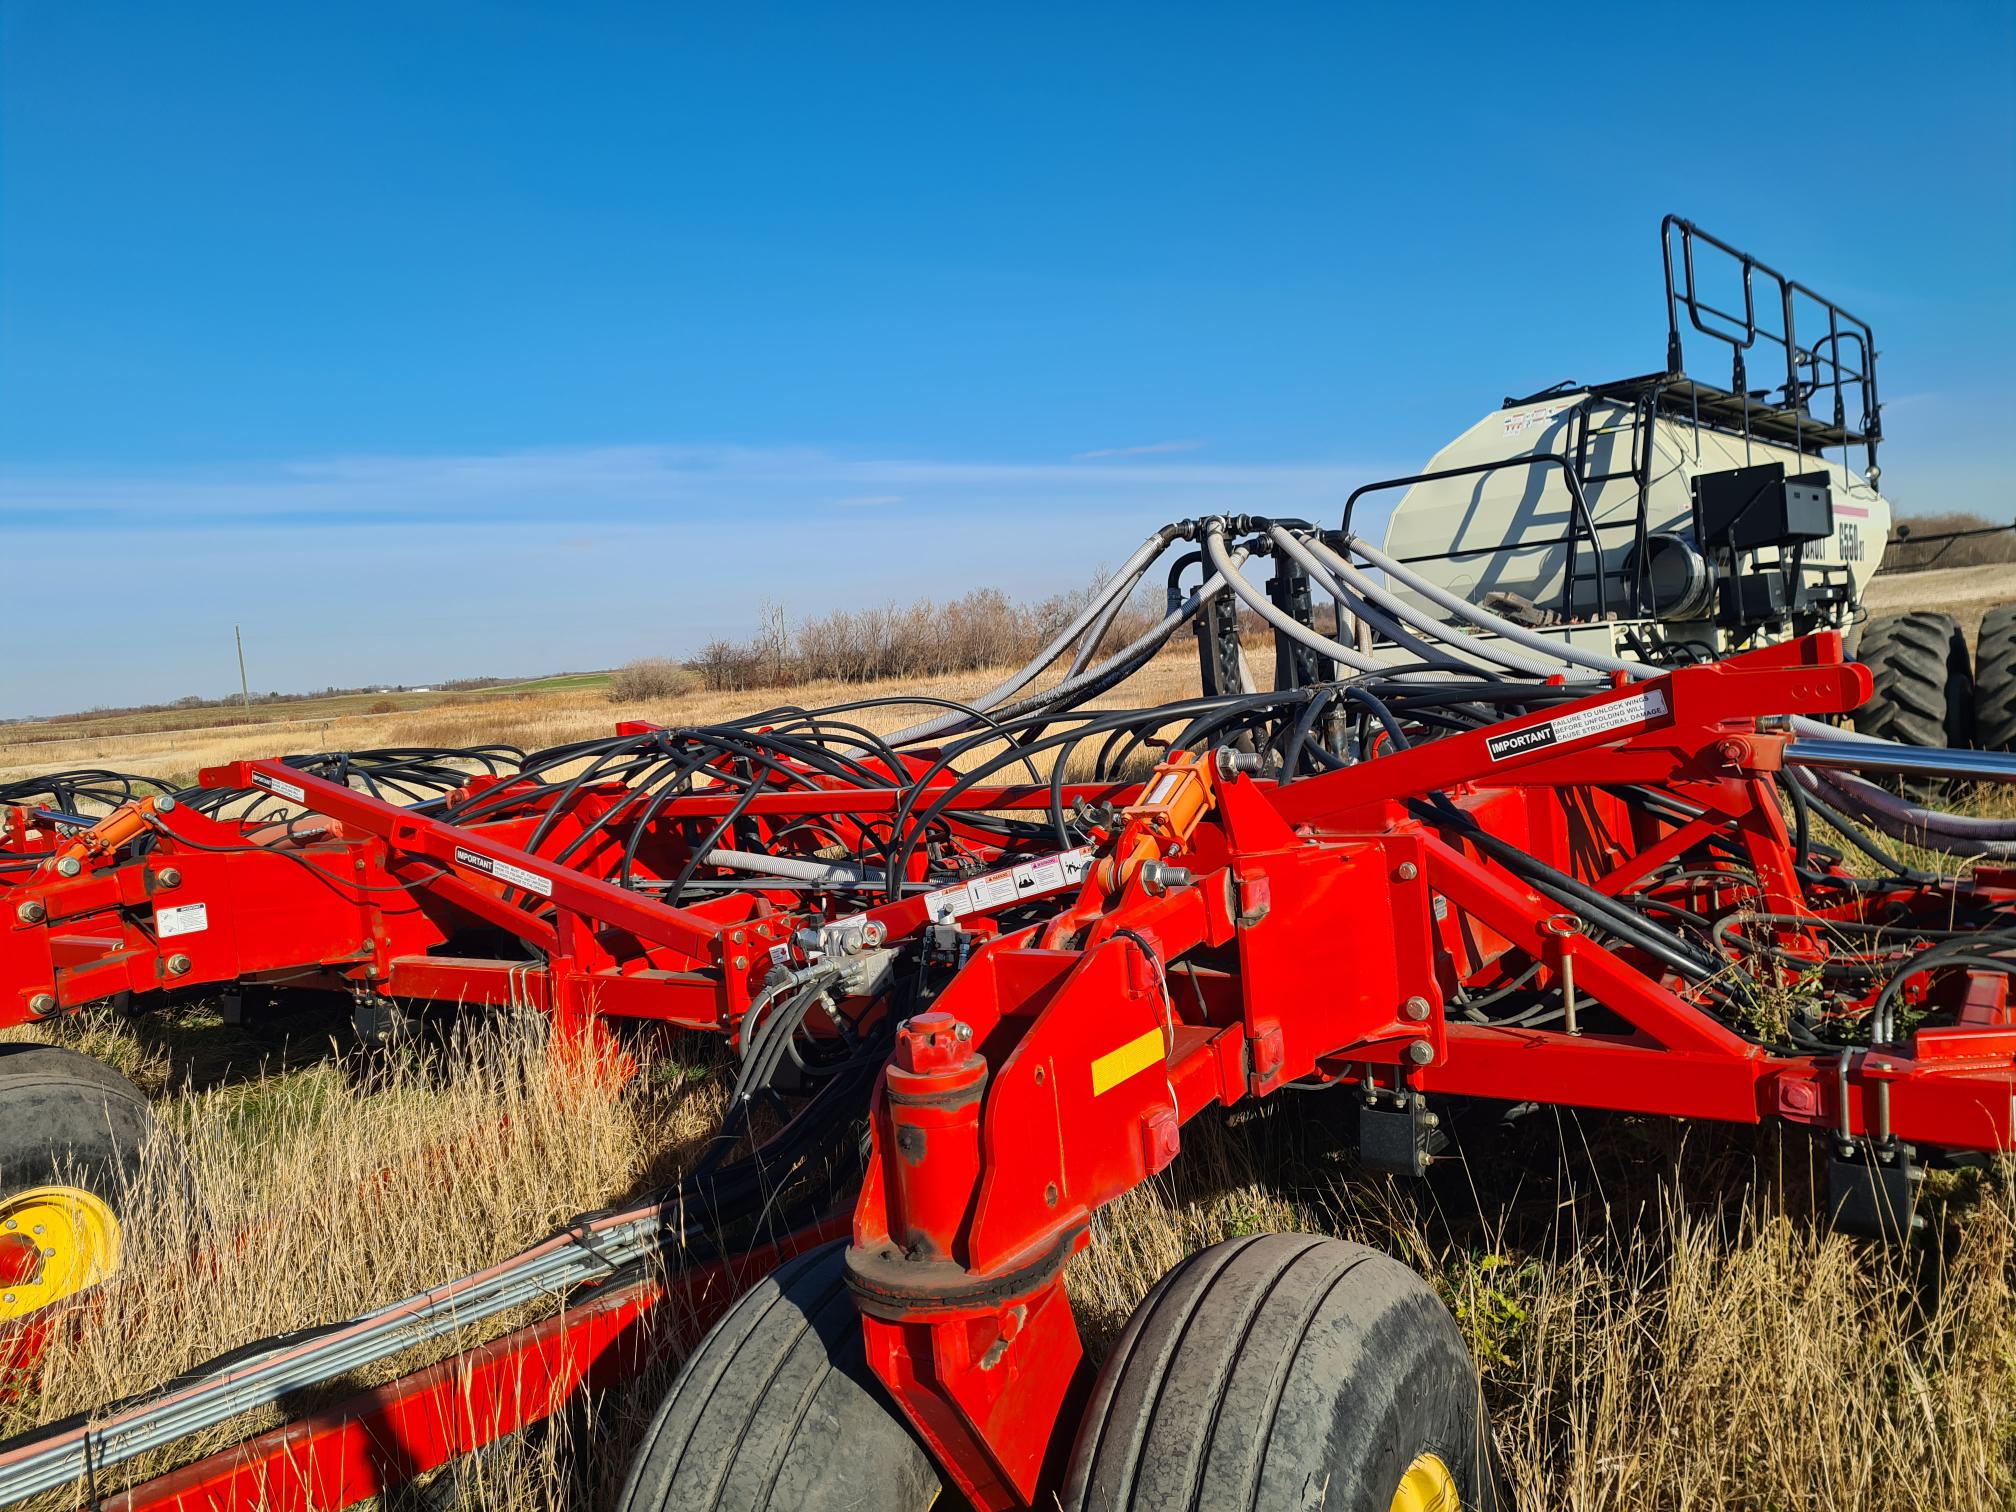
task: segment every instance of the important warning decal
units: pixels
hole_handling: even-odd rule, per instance
[[[1090,870],[1093,852],[1087,846],[972,878],[928,893],[924,897],[928,918],[937,921],[1009,906],[1019,900],[1043,895],[1079,884]]]
[[[256,786],[295,802],[305,802],[305,790],[300,786],[263,772],[254,770],[251,774],[251,781]]]
[[[207,904],[200,902],[156,908],[154,919],[157,938],[166,938],[205,931],[208,927]]]
[[[499,881],[545,896],[551,896],[553,886],[551,879],[499,859],[491,857],[457,846],[454,853],[455,862],[489,874]]]
[[[1652,689],[1596,707],[1565,714],[1536,725],[1487,738],[1487,753],[1494,762],[1602,733],[1640,727],[1667,712],[1664,690]]]

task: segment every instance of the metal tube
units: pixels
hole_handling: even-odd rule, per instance
[[[303,1343],[279,1342],[263,1354],[234,1361],[220,1373],[99,1420],[27,1442],[0,1458],[0,1503],[10,1503],[73,1483],[87,1470],[108,1467],[377,1360],[645,1258],[665,1242],[656,1206],[602,1219],[591,1225],[592,1235],[561,1235],[493,1269],[399,1301]]]
[[[863,867],[837,861],[797,857],[777,857],[764,854],[717,847],[706,854],[702,863],[732,870],[782,877],[818,883],[845,883],[863,881],[869,874]]]
[[[1996,782],[2016,782],[2016,754],[1901,745],[1896,743],[1804,738],[1792,741],[1784,751],[1785,762],[1822,769],[1842,769],[1963,778]]]

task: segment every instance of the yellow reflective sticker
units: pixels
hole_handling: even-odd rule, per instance
[[[1106,1092],[1116,1085],[1163,1059],[1165,1055],[1164,1035],[1160,1028],[1155,1028],[1095,1059],[1091,1066],[1093,1089],[1095,1096]]]

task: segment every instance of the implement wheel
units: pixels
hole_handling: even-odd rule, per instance
[[[123,1241],[121,1202],[155,1127],[145,1096],[123,1076],[89,1057],[55,1046],[0,1047],[0,1323],[18,1318],[100,1282],[120,1268]]]
[[[750,1291],[716,1324],[684,1366],[647,1431],[618,1504],[619,1512],[919,1512],[933,1504],[941,1485],[935,1467],[866,1365],[859,1314],[843,1279],[844,1240],[798,1256]]]
[[[1856,654],[1870,670],[1875,683],[1871,699],[1853,714],[1858,733],[1921,746],[1967,748],[1973,729],[1975,691],[1967,643],[1957,621],[1948,614],[1925,611],[1876,618],[1867,625]]]
[[[1975,658],[1975,739],[1982,750],[2016,751],[2016,604],[1996,607],[1987,614],[1981,626]]]
[[[1452,1512],[1497,1507],[1487,1421],[1470,1357],[1452,1318],[1419,1275],[1381,1253],[1341,1240],[1291,1234],[1230,1241],[1204,1250],[1169,1272],[1134,1313],[1101,1374],[1074,1450],[1061,1505],[1069,1512],[1118,1512],[1202,1508],[1259,1512],[1320,1506],[1328,1512]]]

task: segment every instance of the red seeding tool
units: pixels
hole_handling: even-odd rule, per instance
[[[580,1221],[520,1256],[342,1324],[252,1345],[147,1396],[0,1445],[0,1499],[89,1485],[100,1504],[131,1509],[332,1508],[378,1493],[692,1346],[632,1465],[623,1509],[923,1507],[944,1490],[979,1508],[1328,1507],[1403,1512],[1497,1505],[1484,1415],[1464,1342],[1423,1281],[1384,1256],[1338,1241],[1282,1234],[1214,1246],[1172,1270],[1137,1312],[1095,1379],[1081,1349],[1065,1278],[1100,1209],[1180,1158],[1186,1123],[1212,1107],[1325,1088],[1371,1169],[1418,1176],[1447,1146],[1444,1103],[1470,1097],[1807,1128],[1824,1140],[1837,1222],[1902,1236],[1925,1160],[2009,1148],[2016,1111],[2016,879],[2008,824],[1909,804],[1856,772],[2016,780],[2011,758],[1859,740],[1827,723],[1867,703],[1872,679],[1831,630],[1700,665],[1631,662],[1440,599],[1369,543],[1288,520],[1188,521],[1157,533],[1036,663],[980,699],[888,737],[861,728],[858,709],[784,710],[704,731],[635,728],[477,773],[436,752],[425,791],[385,789],[386,757],[245,762],[204,774],[203,797],[135,795],[28,861],[4,987],[76,1000],[163,983],[160,869],[178,867],[177,899],[222,899],[183,976],[218,983],[305,970],[390,1002],[535,1003],[571,1031],[630,1016],[731,1034],[743,1058],[727,1127],[679,1187]],[[546,1320],[107,1498],[120,1465],[456,1330],[543,1300]],[[1206,692],[1146,709],[1089,706],[1194,623]],[[1110,612],[1178,540],[1168,614],[1152,633],[1099,660]],[[1235,610],[1274,628],[1276,687],[1256,688]],[[134,968],[94,977],[83,946],[51,944],[53,918],[99,939]],[[1971,863],[1938,873],[1890,853],[1883,833]],[[54,904],[87,882],[107,891],[72,914]],[[1063,680],[1030,694],[1038,672],[1069,656]]]
[[[805,760],[774,729],[739,736],[751,757],[723,752],[724,736],[636,728],[612,741],[548,752],[519,767],[520,752],[373,753],[347,759],[348,782],[324,773],[331,759],[247,762],[204,773],[199,790],[134,797],[92,822],[53,821],[48,844],[15,863],[15,926],[0,947],[14,1023],[118,995],[229,984],[239,993],[312,983],[352,991],[364,1022],[390,1002],[536,1006],[575,1028],[595,1017],[647,1019],[734,1035],[770,972],[803,950],[850,954],[926,921],[927,867],[997,871],[1001,904],[1064,887],[1079,850],[1060,860],[1050,827],[1013,816],[1108,802],[1133,791],[1120,783],[980,785],[937,805],[905,878],[887,886],[864,865],[820,858],[829,845],[880,859],[874,836],[955,780],[925,758],[888,753]],[[407,798],[425,777],[435,795],[402,805],[385,795],[394,765]],[[855,908],[823,938],[835,898],[873,905]],[[564,781],[542,781],[547,770],[584,767]]]

